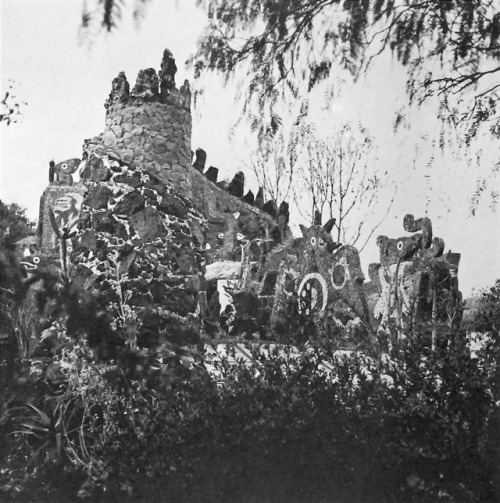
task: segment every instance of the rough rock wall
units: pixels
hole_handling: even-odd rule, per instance
[[[203,288],[204,246],[204,218],[165,176],[156,176],[141,165],[128,162],[115,151],[96,139],[85,144],[86,167],[81,176],[87,191],[80,212],[81,222],[79,235],[75,243],[72,259],[74,266],[74,277],[85,283],[89,289],[97,289],[107,302],[106,309],[113,314],[115,329],[125,341],[142,345],[150,345],[168,341],[191,343],[197,340],[199,325],[197,315],[199,293]]]
[[[462,316],[462,298],[458,284],[458,267],[461,254],[448,252],[444,254],[444,240],[433,236],[431,221],[427,218],[414,219],[413,215],[407,214],[404,219],[403,225],[405,230],[415,234],[394,239],[379,235],[377,242],[380,249],[380,263],[369,264],[369,275],[377,290],[375,297],[374,318],[381,322],[382,326],[394,319],[401,328],[415,323],[430,322],[441,323],[458,329]]]
[[[357,250],[351,246],[345,246],[334,242],[330,234],[333,224],[333,219],[323,226],[315,225],[308,228],[302,226],[303,237],[278,246],[265,255],[260,265],[251,276],[252,296],[259,308],[255,312],[262,323],[277,335],[281,334],[290,337],[287,333],[292,318],[296,317],[300,323],[316,322],[329,319],[338,326],[345,326],[350,321],[368,323],[369,316],[367,303],[363,288],[364,279]]]
[[[281,308],[289,290],[303,300],[294,309],[304,316],[320,314],[333,304],[346,307],[355,316],[366,317],[366,303],[361,286],[363,281],[357,251],[348,247],[332,248],[330,230],[317,225],[307,230],[303,238],[294,241],[288,226],[288,204],[283,202],[279,208],[275,201],[264,201],[262,188],[255,197],[251,191],[244,193],[244,174],[238,171],[230,183],[217,182],[217,169],[211,166],[205,171],[206,153],[198,148],[195,163],[191,166],[191,135],[190,90],[187,82],[178,90],[175,86],[176,65],[171,53],[166,49],[158,74],[153,68],[141,71],[132,90],[123,72],[113,81],[111,94],[106,102],[106,125],[103,135],[85,142],[83,159],[85,163],[80,173],[85,198],[75,217],[82,219],[72,258],[76,277],[83,278],[85,283],[105,294],[110,312],[115,312],[115,328],[123,334],[130,332],[137,340],[184,333],[193,335],[194,317],[207,313],[206,282],[222,280],[231,272],[237,274],[238,288],[247,289],[245,294],[235,299],[236,308],[250,314],[249,305],[261,312],[260,323],[276,326],[291,312]],[[48,187],[52,191],[68,194],[77,188],[70,186],[75,162],[70,165],[51,165],[54,183],[68,185]]]
[[[207,264],[225,260],[241,261],[241,246],[249,241],[258,239],[267,240],[267,248],[270,249],[283,239],[288,239],[291,235],[287,226],[285,235],[281,236],[279,229],[278,220],[266,212],[251,205],[223,190],[197,171],[193,170],[191,174],[193,191],[193,205],[207,217],[208,228],[206,236],[207,250]]]
[[[168,341],[183,343],[195,342],[199,334],[199,315],[200,292],[204,291],[205,236],[206,224],[203,215],[192,205],[190,140],[191,132],[190,97],[189,85],[186,81],[179,91],[175,86],[175,63],[170,52],[165,50],[159,73],[152,69],[142,70],[132,91],[123,72],[113,81],[111,93],[105,105],[107,109],[105,131],[100,136],[85,141],[79,183],[74,186],[72,176],[80,162],[77,158],[58,164],[51,162],[49,176],[50,185],[42,196],[40,213],[42,245],[51,254],[58,245],[57,232],[77,222],[77,232],[66,237],[64,249],[70,253],[69,272],[73,280],[92,292],[98,293],[102,307],[111,319],[113,329],[124,344],[150,345]]]
[[[190,173],[191,153],[191,122],[189,85],[186,81],[179,91],[175,87],[175,74],[176,70],[175,65],[160,73],[159,78],[154,69],[140,71],[134,89],[129,90],[129,85],[123,72],[114,80],[111,93],[106,103],[106,125],[103,137],[104,145],[111,148],[127,162],[139,163],[149,172],[157,175],[161,173],[188,198],[192,196]],[[163,55],[162,68],[174,61],[171,54],[167,49]]]

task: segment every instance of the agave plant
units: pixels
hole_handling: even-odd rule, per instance
[[[28,464],[36,461],[39,456],[45,454],[45,460],[50,460],[56,462],[60,462],[62,458],[62,409],[58,403],[50,415],[32,404],[27,404],[26,407],[29,411],[29,415],[21,418],[19,423],[21,428],[13,432],[13,434],[18,434],[26,437],[35,439],[35,450]]]

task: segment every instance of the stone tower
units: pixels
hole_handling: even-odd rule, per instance
[[[106,110],[106,123],[103,139],[104,145],[112,149],[128,162],[142,165],[148,173],[160,174],[187,197],[192,197],[192,190],[190,173],[191,157],[191,134],[190,91],[187,79],[179,90],[175,87],[175,76],[177,69],[173,55],[167,48],[164,52],[159,73],[151,68],[139,72],[135,86],[131,89],[123,71],[113,80],[111,94],[105,104]]]

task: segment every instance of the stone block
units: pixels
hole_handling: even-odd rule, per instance
[[[92,226],[96,232],[102,232],[110,234],[116,237],[127,239],[128,235],[125,226],[120,222],[114,219],[110,211],[103,212],[92,214]]]
[[[117,215],[123,215],[130,216],[140,211],[144,208],[145,202],[144,197],[136,190],[132,191],[132,192],[125,194],[122,198],[116,205],[113,212]]]
[[[97,248],[97,241],[95,232],[90,230],[86,230],[78,237],[77,247],[84,248],[91,250],[95,252]]]
[[[167,152],[169,148],[167,143],[161,142],[157,142],[154,146],[154,152],[159,155],[167,153]]]
[[[151,207],[146,207],[144,210],[131,216],[129,220],[130,224],[144,242],[152,241],[158,237],[165,236],[167,232],[162,222],[157,210]]]
[[[186,172],[186,168],[180,164],[178,163],[174,163],[172,166],[172,171],[175,173],[181,174],[185,174]]]
[[[105,186],[98,186],[89,192],[82,203],[96,210],[103,209],[107,209],[108,202],[112,195],[113,194],[111,190]]]
[[[115,134],[117,138],[121,136],[122,136],[122,130],[120,126],[115,124],[116,125],[111,126],[111,131]]]
[[[106,181],[110,179],[112,174],[111,172],[98,157],[92,156],[87,160],[84,170],[80,173],[81,179],[86,180],[90,182],[99,182]]]
[[[123,155],[124,159],[128,162],[133,162],[134,160],[135,154],[134,150],[130,149],[127,149]]]
[[[141,184],[140,175],[139,173],[135,173],[131,175],[125,174],[115,176],[114,181],[117,183],[123,183],[135,188],[139,186]]]
[[[108,131],[104,133],[103,141],[106,146],[112,148],[116,147],[117,142],[117,138],[115,134],[112,131],[108,130]]]
[[[163,196],[161,203],[158,205],[158,209],[169,215],[171,215],[182,218],[186,218],[189,210],[185,203],[175,196],[173,195],[167,194]]]

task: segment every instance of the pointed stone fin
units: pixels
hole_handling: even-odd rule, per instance
[[[244,184],[245,178],[243,172],[238,171],[229,185],[228,192],[232,195],[239,198],[243,197],[244,193]]]
[[[242,201],[248,204],[253,205],[255,201],[255,197],[252,191],[250,189],[242,199]]]
[[[218,175],[218,168],[214,167],[215,166],[210,166],[204,174],[205,177],[210,181],[215,184],[217,183]]]

